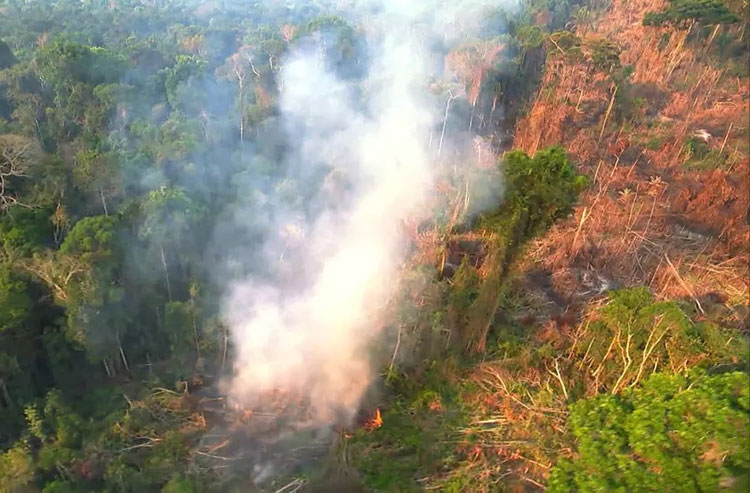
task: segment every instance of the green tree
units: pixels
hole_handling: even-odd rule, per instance
[[[5,492],[16,492],[33,491],[30,487],[34,480],[34,468],[31,456],[26,443],[22,442],[17,442],[13,447],[4,452],[0,453],[0,491]]]
[[[496,233],[491,263],[484,267],[487,273],[469,308],[456,310],[452,307],[454,324],[460,332],[464,343],[470,352],[483,352],[488,334],[504,292],[504,279],[522,248],[531,238],[546,231],[554,222],[566,216],[571,212],[578,195],[588,185],[587,177],[578,174],[562,148],[555,147],[537,152],[532,158],[521,150],[507,152],[498,163],[505,178],[504,200],[499,208],[480,217],[479,227]]]
[[[72,173],[73,183],[78,186],[82,194],[93,195],[101,204],[101,210],[105,215],[109,215],[110,209],[108,205],[107,196],[117,196],[121,188],[120,179],[120,169],[118,165],[117,154],[105,152],[99,149],[84,146],[84,150],[80,151],[76,154],[76,165]]]
[[[186,356],[195,348],[196,354],[200,356],[199,344],[195,317],[193,305],[190,303],[172,301],[165,306],[164,315],[164,327],[169,339],[169,345],[170,353],[179,367],[184,368]]]
[[[17,277],[11,266],[7,264],[0,264],[0,333],[11,328],[17,327],[27,316],[33,305],[27,293],[27,287],[25,282]]]
[[[171,106],[176,108],[179,107],[180,97],[179,99],[178,91],[181,85],[192,83],[203,75],[207,66],[206,61],[194,55],[178,55],[173,66],[165,70],[165,86],[167,99]]]
[[[16,359],[16,358],[4,352],[0,352],[0,408],[11,409],[15,407],[12,397],[8,388],[8,380],[20,371],[20,368]]]
[[[3,40],[0,40],[0,70],[5,69],[17,63],[17,61],[9,47]]]
[[[92,358],[101,358],[108,372],[114,371],[110,364],[112,353],[118,353],[126,370],[129,367],[122,343],[122,336],[127,330],[130,317],[125,301],[125,291],[121,284],[118,271],[122,261],[117,234],[117,218],[110,216],[93,216],[81,220],[73,227],[60,248],[56,263],[68,262],[76,266],[68,272],[69,286],[64,301],[67,313],[67,327],[69,336],[83,347]]]
[[[87,128],[86,118],[96,111],[91,108],[103,103],[94,95],[94,88],[101,84],[109,84],[119,81],[125,69],[124,59],[104,48],[86,46],[60,38],[46,45],[37,52],[35,59],[38,75],[42,82],[44,88],[49,88],[52,104],[46,107],[46,117],[51,125],[51,131],[59,143],[71,140]],[[96,134],[105,130],[92,128]]]
[[[15,65],[5,70],[0,71],[0,84],[4,89],[4,96],[9,106],[11,116],[20,133],[28,137],[36,137],[41,143],[45,142],[44,125],[46,100],[42,84],[36,73],[34,65],[30,62],[23,62]]]
[[[17,328],[24,322],[33,306],[32,301],[27,293],[27,287],[25,282],[17,278],[8,264],[0,264],[0,346],[3,350],[0,350],[0,408],[13,408],[14,402],[8,388],[8,381],[21,370],[12,348],[6,349],[7,345],[2,343],[11,340],[3,337],[5,332]]]
[[[31,255],[50,243],[54,235],[52,222],[50,218],[50,210],[46,208],[32,209],[16,206],[9,209],[4,216],[0,217],[0,258],[12,264],[14,260]],[[13,265],[8,265],[8,269],[12,269]]]
[[[703,25],[722,24],[731,24],[740,22],[741,18],[728,9],[723,0],[669,0],[669,4],[665,10],[658,12],[647,12],[644,17],[643,24],[647,26],[656,26],[668,24],[679,26],[687,26],[689,23],[696,22]]]
[[[158,250],[165,278],[165,284],[169,301],[173,301],[173,295],[170,275],[169,258],[180,258],[179,250],[184,252],[186,245],[187,235],[193,228],[203,213],[202,208],[192,200],[182,188],[176,187],[163,187],[149,193],[142,205],[143,221],[139,230],[140,237],[150,242]],[[172,255],[167,254],[172,249]]]
[[[512,151],[505,154],[502,160],[502,168],[506,182],[504,203],[493,217],[502,221],[514,221],[519,241],[524,241],[547,229],[555,221],[570,213],[578,195],[588,183],[587,177],[577,174],[565,151],[557,146],[546,150],[540,151],[532,158],[522,151]]]

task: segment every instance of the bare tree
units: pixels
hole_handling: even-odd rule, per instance
[[[472,108],[469,129],[472,130],[476,106],[481,90],[482,84],[486,75],[494,65],[497,58],[504,48],[504,45],[493,40],[479,40],[449,54],[446,59],[447,66],[454,74],[464,81],[467,99]]]
[[[245,102],[246,82],[251,73],[256,80],[260,79],[261,75],[254,64],[254,55],[252,47],[246,45],[241,47],[238,51],[227,59],[225,67],[229,76],[237,81],[238,86],[239,108],[240,115],[239,122],[240,140],[244,141],[245,129],[244,121],[245,113]]]
[[[87,271],[86,265],[79,259],[71,256],[57,257],[52,254],[36,254],[30,259],[22,260],[19,265],[28,272],[35,275],[51,288],[57,298],[62,301],[68,300],[68,289],[71,282],[77,276],[83,274]]]
[[[442,152],[443,145],[447,123],[449,115],[450,109],[451,104],[453,100],[460,96],[460,94],[454,94],[452,90],[449,90],[444,115],[441,133],[437,152],[437,156],[440,157]]]
[[[26,138],[16,135],[2,135],[0,138],[0,211],[14,205],[19,205],[29,207],[18,201],[19,197],[14,192],[12,182],[19,180],[29,178],[33,151],[32,145]]]
[[[284,24],[281,28],[281,32],[282,36],[287,44],[291,43],[295,36],[297,32],[297,27],[293,25],[289,24]]]

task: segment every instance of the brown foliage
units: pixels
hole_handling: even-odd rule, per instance
[[[605,120],[614,84],[606,74],[594,72],[585,60],[574,61],[557,56],[549,56],[542,86],[527,116],[518,122],[515,145],[529,153],[550,145],[564,145],[593,181],[573,216],[555,227],[533,247],[526,268],[542,268],[562,283],[556,289],[566,303],[579,307],[605,289],[646,284],[663,297],[699,297],[707,293],[720,293],[730,306],[747,306],[750,184],[747,137],[749,82],[728,77],[708,54],[708,46],[688,41],[686,29],[644,27],[640,22],[646,10],[658,10],[666,3],[660,0],[617,0],[585,39],[603,37],[621,46],[621,65],[634,65],[630,97],[643,99],[646,107],[628,121]],[[707,131],[707,147],[727,161],[719,169],[687,169],[686,142],[699,131]],[[683,282],[679,283],[664,256],[671,258]],[[739,313],[732,321],[741,326],[747,323]],[[669,42],[663,46],[664,35],[669,33]]]
[[[473,106],[475,105],[479,95],[484,78],[489,70],[492,68],[498,56],[504,48],[504,45],[496,43],[490,40],[482,40],[473,43],[461,49],[450,53],[446,58],[446,64],[448,68],[465,82],[468,102]]]

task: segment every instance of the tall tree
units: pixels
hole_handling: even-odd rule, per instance
[[[157,249],[163,269],[167,293],[169,301],[174,301],[174,295],[170,278],[170,258],[180,259],[179,250],[185,250],[187,235],[196,224],[203,212],[201,207],[192,200],[181,187],[163,187],[149,193],[142,206],[143,220],[139,233],[141,238],[149,242]]]
[[[245,108],[247,84],[251,78],[257,81],[261,78],[261,74],[255,64],[255,60],[256,54],[251,46],[245,45],[226,60],[225,65],[220,71],[225,76],[235,80],[238,86],[239,126],[240,141],[244,141],[245,135]]]
[[[125,298],[126,294],[121,284],[118,270],[122,262],[120,250],[121,245],[117,237],[117,219],[112,216],[93,216],[81,220],[73,227],[61,246],[53,266],[64,264],[74,264],[66,276],[68,282],[64,301],[68,322],[67,329],[69,337],[84,347],[92,359],[101,359],[110,375],[114,370],[112,354],[118,354],[125,368],[130,369],[122,343],[123,336],[128,329],[131,315],[126,307]]]

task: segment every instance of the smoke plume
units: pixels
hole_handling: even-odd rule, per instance
[[[335,12],[366,31],[366,75],[361,79],[346,78],[326,59],[324,39],[303,39],[297,42],[283,63],[280,79],[280,112],[286,137],[295,150],[288,155],[288,178],[303,187],[322,172],[326,177],[312,190],[303,191],[311,199],[303,206],[288,203],[274,206],[268,220],[272,232],[261,249],[271,275],[238,280],[229,288],[224,305],[225,317],[231,328],[236,369],[229,385],[229,395],[239,406],[256,407],[269,393],[282,392],[298,400],[306,410],[306,421],[322,425],[351,422],[374,375],[370,347],[380,334],[379,318],[397,282],[405,257],[404,221],[427,214],[436,173],[436,129],[439,134],[445,101],[429,91],[432,84],[445,78],[443,59],[446,49],[458,40],[467,39],[478,28],[490,1],[429,1],[363,0],[331,4]],[[251,214],[240,207],[236,214]]]

